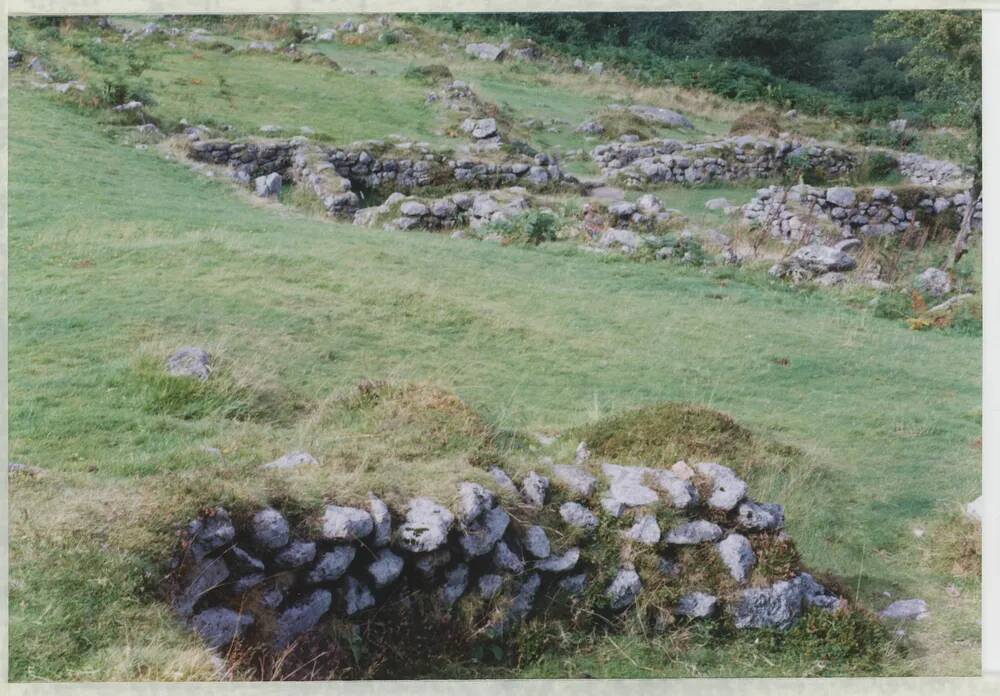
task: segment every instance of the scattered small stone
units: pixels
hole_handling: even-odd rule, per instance
[[[170,375],[182,377],[194,377],[202,381],[207,380],[211,373],[211,356],[201,348],[189,346],[180,348],[168,358],[167,369]]]
[[[276,460],[263,464],[261,468],[268,469],[276,469],[280,470],[291,469],[307,465],[317,465],[318,461],[309,453],[304,451],[295,451],[284,455]]]
[[[573,575],[564,577],[557,583],[557,587],[562,591],[570,595],[578,595],[582,593],[586,586],[587,576],[585,572]]]
[[[982,522],[983,502],[983,497],[982,495],[965,506],[965,514],[968,519],[977,522]]]
[[[927,603],[921,599],[905,599],[895,601],[878,614],[882,619],[902,620],[922,620],[930,616],[930,612]]]

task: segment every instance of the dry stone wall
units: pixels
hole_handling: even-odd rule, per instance
[[[237,181],[248,183],[256,177],[273,173],[290,174],[297,183],[304,184],[320,199],[330,214],[351,214],[362,206],[364,197],[372,192],[383,194],[394,192],[407,193],[428,187],[475,189],[491,189],[513,186],[523,186],[537,189],[560,184],[568,180],[556,161],[544,153],[501,162],[482,161],[433,152],[426,144],[403,143],[388,147],[380,140],[350,148],[323,148],[300,137],[287,141],[235,142],[220,139],[191,141],[188,145],[188,154],[193,160],[231,167]]]
[[[793,168],[813,170],[831,178],[846,176],[859,165],[859,156],[845,148],[795,140],[771,140],[750,136],[739,136],[705,143],[691,144],[669,139],[640,142],[615,142],[597,146],[591,152],[591,156],[609,177],[629,186],[639,186],[651,183],[683,183],[696,184],[714,181],[732,181],[780,177]]]
[[[573,597],[593,603],[596,611],[622,612],[634,605],[648,586],[676,583],[677,589],[673,614],[680,619],[705,619],[716,616],[739,628],[790,628],[811,606],[833,611],[847,604],[802,571],[770,578],[757,568],[758,555],[773,544],[788,543],[782,505],[754,502],[745,483],[728,467],[710,462],[659,469],[592,462],[584,444],[573,464],[540,466],[517,482],[499,468],[493,469],[494,490],[475,482],[462,482],[450,507],[425,497],[415,497],[396,510],[371,493],[364,502],[332,503],[304,519],[292,520],[274,507],[251,510],[238,517],[218,507],[192,521],[181,533],[181,545],[174,562],[173,609],[212,648],[223,648],[236,638],[281,651],[329,617],[362,621],[366,612],[400,596],[420,593],[445,614],[471,598],[489,635],[510,632],[553,597]],[[655,554],[660,560],[654,572],[633,562],[639,548]],[[608,568],[607,543],[620,547],[619,559]],[[719,576],[705,580],[704,563],[718,565]],[[688,574],[700,579],[685,585]]]
[[[948,191],[934,187],[907,187],[895,190],[881,187],[856,189],[844,187],[821,188],[807,185],[800,185],[787,188],[776,186],[759,189],[756,197],[742,208],[744,220],[769,226],[772,236],[791,241],[799,241],[815,233],[818,221],[838,229],[842,237],[874,237],[895,234],[913,226],[937,224],[956,229],[968,206],[968,195],[963,192]],[[974,224],[982,225],[982,202],[980,198],[973,216]]]

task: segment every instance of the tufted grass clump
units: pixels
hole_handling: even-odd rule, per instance
[[[257,421],[277,424],[288,423],[307,408],[305,401],[285,387],[269,381],[259,382],[251,376],[237,373],[235,366],[224,362],[216,369],[208,380],[202,381],[194,378],[173,376],[166,372],[162,362],[145,355],[137,361],[130,374],[124,378],[125,386],[136,395],[143,410],[151,414],[169,415],[186,420],[196,420],[209,417],[216,417],[241,421]]]
[[[802,454],[791,447],[764,440],[738,424],[728,415],[705,407],[678,403],[665,403],[626,411],[577,429],[573,435],[586,442],[595,455],[622,462],[635,461],[650,466],[669,467],[679,460],[717,461],[741,472],[760,467],[783,468],[800,460]]]
[[[533,209],[499,222],[492,223],[486,227],[486,234],[491,232],[500,234],[504,244],[522,244],[536,246],[545,242],[555,241],[562,226],[562,221],[554,214],[548,211]]]
[[[415,66],[407,68],[403,74],[404,79],[426,85],[431,85],[448,80],[454,79],[451,71],[447,66],[440,64],[431,64],[427,65]]]

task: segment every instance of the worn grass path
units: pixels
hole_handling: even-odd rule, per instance
[[[565,428],[638,404],[672,400],[695,402],[725,411],[756,431],[803,449],[812,465],[828,473],[822,490],[785,487],[791,528],[807,564],[851,578],[871,607],[882,608],[882,592],[926,598],[934,617],[911,629],[914,664],[892,670],[966,674],[978,670],[978,581],[966,580],[960,599],[944,594],[951,577],[925,563],[924,544],[910,529],[929,524],[979,493],[980,338],[914,331],[826,298],[674,266],[598,259],[557,244],[541,249],[508,248],[432,234],[373,231],[308,218],[282,208],[255,206],[227,185],[201,177],[153,152],[119,146],[89,119],[38,94],[15,88],[10,95],[10,458],[118,485],[150,475],[197,466],[186,454],[252,426],[257,447],[240,455],[258,460],[310,441],[300,422],[246,426],[216,417],[188,421],[146,412],[128,377],[143,354],[190,343],[221,346],[227,362],[309,400],[321,400],[367,377],[428,381],[452,388],[500,428]],[[18,534],[41,510],[20,508],[16,485],[11,491],[12,678],[77,678],[97,647],[84,645],[62,651],[59,662],[43,668],[27,653],[58,620],[59,610],[45,619],[42,568],[19,563]],[[635,660],[656,660],[646,648],[635,648]],[[535,671],[554,675],[555,666],[542,664]],[[580,654],[580,666],[602,658]]]

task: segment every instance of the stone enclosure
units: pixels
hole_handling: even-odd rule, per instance
[[[754,502],[745,483],[727,466],[709,462],[658,469],[595,462],[582,442],[573,463],[558,465],[546,460],[516,482],[498,467],[490,471],[495,485],[461,482],[450,506],[425,497],[414,497],[395,510],[373,493],[364,501],[337,502],[293,519],[271,506],[235,514],[217,506],[182,529],[180,547],[174,559],[172,603],[175,612],[213,648],[224,648],[237,639],[275,651],[282,651],[326,620],[359,621],[383,604],[417,593],[443,616],[464,606],[474,613],[482,635],[497,637],[513,632],[536,611],[554,601],[582,604],[607,615],[627,611],[651,591],[670,608],[656,620],[664,630],[673,622],[716,618],[738,628],[789,629],[811,606],[835,612],[848,605],[800,568],[777,573],[763,569],[757,561],[792,543],[784,532],[783,506]],[[293,464],[278,469],[317,465],[314,458],[296,452]]]

